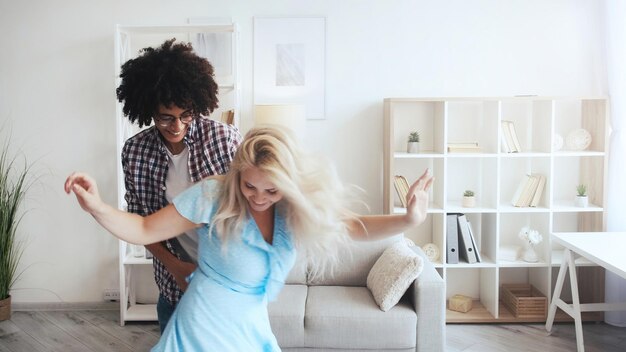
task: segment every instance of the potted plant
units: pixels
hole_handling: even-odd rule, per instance
[[[588,203],[587,189],[585,184],[580,184],[576,187],[577,193],[577,195],[575,201],[575,205],[578,207],[587,207]]]
[[[420,137],[419,132],[415,131],[414,131],[409,134],[407,145],[407,153],[419,153],[420,151],[420,145],[419,147]]]
[[[474,207],[476,204],[475,193],[471,190],[466,190],[463,194],[462,206],[465,207]]]
[[[8,141],[4,146],[0,154],[0,321],[10,319],[11,313],[11,299],[10,292],[11,288],[19,276],[17,269],[23,250],[23,242],[17,240],[17,228],[22,217],[18,214],[19,208],[24,199],[25,193],[29,186],[29,182],[27,176],[30,170],[26,164],[22,167],[16,165],[16,157],[9,157],[8,150]]]

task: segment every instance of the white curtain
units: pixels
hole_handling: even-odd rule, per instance
[[[612,131],[610,143],[609,169],[607,191],[607,231],[626,231],[626,138],[625,134],[626,116],[626,1],[620,0],[605,0],[605,19],[606,49],[608,84],[611,108],[611,119]],[[605,302],[626,302],[626,280],[614,274],[607,271],[606,277],[605,294]],[[622,327],[626,326],[626,312],[605,312],[605,323]]]

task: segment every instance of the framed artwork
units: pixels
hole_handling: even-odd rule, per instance
[[[254,104],[298,104],[306,106],[306,119],[325,119],[325,17],[308,17],[306,18],[254,18]]]

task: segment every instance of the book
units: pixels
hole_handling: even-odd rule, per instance
[[[452,142],[447,144],[447,151],[449,152],[464,153],[477,153],[481,151],[480,146],[479,148],[478,142]]]
[[[510,147],[507,141],[504,131],[503,127],[500,135],[501,142],[502,152],[507,153],[512,153],[513,151]]]
[[[527,182],[518,202],[515,206],[520,207],[528,207],[537,188],[538,182],[538,177],[531,174]]]
[[[530,177],[531,176],[526,174],[522,179],[519,184],[512,198],[511,203],[514,206],[518,206],[515,204],[518,204]]]
[[[507,121],[508,126],[510,130],[511,137],[513,141],[516,153],[517,152],[522,152],[521,146],[517,135],[513,121]]]
[[[470,236],[473,248],[474,248],[474,253],[476,256],[476,262],[480,263],[481,261],[482,263],[482,258],[480,253],[480,249],[475,238],[470,221],[468,219],[467,224],[467,226]]]
[[[225,123],[231,125],[233,125],[235,121],[234,120],[234,109],[230,109],[222,112],[220,120]]]
[[[475,249],[473,246],[468,227],[466,216],[463,214],[457,216],[458,228],[459,255],[461,259],[465,259],[468,263],[472,264],[477,262],[475,253]]]
[[[519,152],[513,139],[512,131],[509,125],[513,123],[511,122],[513,121],[503,120],[501,122],[501,129],[502,135],[503,135],[506,142],[506,149],[510,152],[512,153]]]
[[[406,200],[409,189],[409,185],[405,177],[403,176],[397,175],[395,176],[394,177],[394,187],[400,199],[402,206],[406,208],[407,206],[407,200]]]
[[[459,264],[458,238],[458,227],[457,214],[446,214],[446,262],[449,264]]]
[[[532,207],[536,207],[540,202],[543,193],[544,187],[545,189],[546,177],[543,175],[537,175],[537,177],[539,177],[537,188],[531,200],[530,205]]]

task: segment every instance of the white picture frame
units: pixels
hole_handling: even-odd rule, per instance
[[[325,17],[286,18],[264,17],[254,17],[254,105],[271,104],[298,104],[306,106],[306,118],[316,120],[325,119]]]

